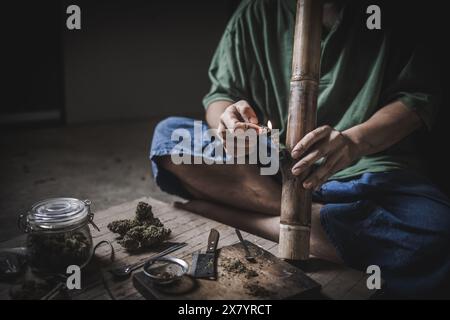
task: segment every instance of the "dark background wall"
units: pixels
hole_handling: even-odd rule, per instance
[[[27,1],[20,0],[4,4],[2,8],[3,15],[1,20],[3,49],[2,78],[7,85],[0,108],[0,115],[3,119],[7,116],[48,111],[60,112],[63,121],[70,123],[131,119],[161,115],[198,113],[202,111],[201,100],[209,88],[207,73],[209,63],[228,20],[238,2],[234,0],[197,0],[193,1],[171,0],[158,1],[138,0],[129,1],[123,0],[61,0]],[[74,3],[81,7],[82,29],[70,31],[65,28],[66,7]]]
[[[232,10],[232,1],[222,0],[181,1],[177,0],[154,1],[138,0],[131,1],[119,0],[74,1],[82,8],[82,31],[64,31],[64,67],[66,116],[69,123],[102,120],[145,117],[159,115],[198,113],[202,111],[201,100],[209,88],[207,73],[209,63]]]
[[[58,112],[62,110],[62,83],[61,74],[62,62],[61,39],[60,34],[62,29],[60,22],[61,17],[59,1],[50,0],[48,1],[10,1],[2,5],[0,23],[1,47],[0,77],[2,85],[0,100],[0,120],[4,119],[5,115],[11,116],[25,113],[46,112]]]

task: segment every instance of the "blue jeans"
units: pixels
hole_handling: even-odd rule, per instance
[[[346,265],[364,271],[372,264],[380,267],[382,277],[385,281],[385,290],[391,294],[402,297],[413,297],[450,296],[450,200],[424,177],[412,172],[398,170],[384,173],[366,173],[353,179],[344,181],[329,181],[313,194],[313,200],[324,204],[320,213],[322,226]],[[171,117],[159,123],[154,133],[150,157],[152,161],[153,174],[160,189],[190,199],[189,194],[174,175],[158,166],[154,160],[161,156],[169,155],[177,142],[171,140],[171,134],[174,129],[181,128],[192,130],[194,120],[187,118]],[[206,123],[202,129],[207,129]]]

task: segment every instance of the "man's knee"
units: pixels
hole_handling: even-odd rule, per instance
[[[171,116],[173,117],[168,117],[160,121],[156,126],[154,132],[154,136],[160,137],[164,136],[170,138],[172,134],[173,131],[179,128],[180,128],[181,124],[182,124],[191,119],[186,118],[182,117],[177,117]]]
[[[152,139],[151,146],[151,159],[160,166],[170,171],[170,170],[174,165],[170,160],[171,148],[177,144],[172,141],[172,135],[175,130],[182,128],[186,128],[193,120],[193,119],[182,117],[169,117],[160,121],[155,127]]]

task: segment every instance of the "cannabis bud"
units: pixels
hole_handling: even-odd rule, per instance
[[[148,204],[144,202],[139,202],[136,209],[136,220],[143,223],[147,221],[152,220],[154,217],[152,210],[152,207]]]
[[[117,242],[121,244],[126,250],[133,251],[144,248],[148,248],[165,240],[170,236],[171,230],[164,227],[164,226],[159,219],[154,217],[151,206],[144,202],[139,202],[136,209],[135,218],[133,219],[120,220],[114,221],[108,224],[108,229],[114,233],[118,233],[121,239]]]
[[[42,234],[30,234],[27,240],[28,252],[31,263],[34,268],[45,271],[55,273],[65,272],[68,265],[76,264],[81,266],[87,262],[91,254],[92,243],[90,238],[81,229],[70,232],[53,234],[54,233]]]
[[[121,237],[124,237],[127,232],[131,229],[135,227],[140,225],[138,221],[134,220],[126,219],[124,220],[120,220],[114,221],[109,224],[108,225],[108,229],[112,232],[114,233],[118,233]]]

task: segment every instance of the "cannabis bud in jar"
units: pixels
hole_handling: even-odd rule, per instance
[[[29,256],[34,267],[40,270],[51,272],[53,273],[64,272],[69,265],[74,265],[83,266],[90,259],[92,242],[87,233],[81,230],[77,230],[59,234],[32,234],[27,237],[27,246],[29,249]]]
[[[89,261],[93,252],[93,243],[92,238],[88,224],[92,222],[93,215],[90,211],[90,202],[87,200],[83,201],[71,198],[57,198],[42,201],[32,206],[31,210],[25,215],[20,216],[19,221],[21,226],[27,234],[27,254],[30,265],[35,272],[46,273],[65,273],[68,265],[77,265],[83,268]]]
[[[151,206],[144,202],[139,202],[136,209],[136,213],[134,219],[117,220],[108,224],[108,229],[113,232],[119,234],[120,238],[118,242],[120,244],[126,249],[130,251],[151,247],[164,241],[170,236],[171,230],[165,227],[158,218],[154,217]]]

